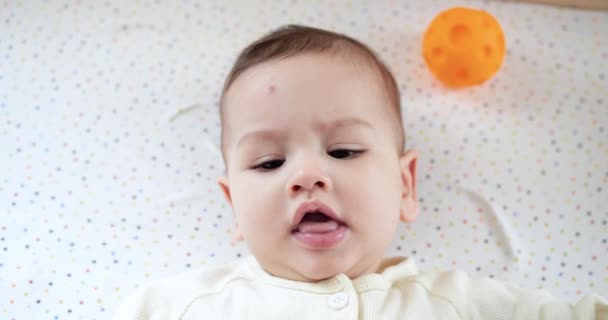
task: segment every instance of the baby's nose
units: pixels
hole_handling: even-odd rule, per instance
[[[314,164],[308,164],[298,169],[290,179],[286,187],[289,195],[294,195],[301,191],[310,191],[317,188],[327,191],[331,190],[333,186],[332,187],[331,181],[326,171],[322,170],[321,166]]]

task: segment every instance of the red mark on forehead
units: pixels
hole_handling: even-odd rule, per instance
[[[270,93],[274,93],[276,89],[275,85],[270,85],[268,88],[268,92]]]

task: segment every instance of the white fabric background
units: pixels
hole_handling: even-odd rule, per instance
[[[147,281],[201,266],[229,261],[248,254],[246,244],[230,242],[231,213],[214,181],[224,171],[217,147],[219,136],[217,101],[225,75],[240,50],[251,41],[282,24],[299,23],[344,32],[372,46],[393,70],[401,89],[408,148],[419,149],[419,199],[422,211],[418,222],[402,226],[389,253],[414,257],[422,270],[460,268],[474,275],[495,277],[533,288],[541,287],[572,303],[590,291],[608,296],[608,87],[608,13],[497,1],[276,1],[5,1],[0,4],[0,306],[1,319],[106,319],[125,296]],[[499,73],[483,86],[458,91],[445,89],[429,74],[421,55],[422,34],[434,16],[444,9],[458,5],[484,9],[495,15],[505,31],[508,51]]]

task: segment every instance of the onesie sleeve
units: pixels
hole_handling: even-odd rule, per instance
[[[155,290],[149,288],[143,289],[143,288],[134,292],[123,301],[113,315],[113,320],[150,320],[171,319],[170,311],[166,307],[166,301],[162,301],[159,299],[162,295],[155,294]]]
[[[557,320],[593,320],[597,319],[608,320],[608,303],[605,298],[595,295],[589,295],[585,296],[573,304],[557,299],[546,291],[534,289],[525,289],[509,283],[488,278],[473,278],[463,272],[455,271],[436,278],[431,285],[434,291],[451,301],[460,314],[462,319],[476,319]]]
[[[192,299],[193,293],[193,289],[182,281],[181,278],[169,278],[165,280],[154,281],[136,290],[123,301],[113,315],[113,320],[176,320],[180,318]],[[178,281],[171,281],[176,279]]]

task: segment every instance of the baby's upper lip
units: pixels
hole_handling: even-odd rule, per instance
[[[299,224],[307,212],[321,212],[329,217],[334,220],[341,224],[346,224],[341,217],[335,213],[335,211],[327,205],[317,199],[312,201],[308,201],[301,203],[295,212],[292,225],[292,232],[297,230]]]

